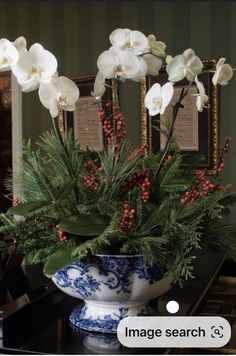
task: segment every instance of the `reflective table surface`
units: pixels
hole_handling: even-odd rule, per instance
[[[56,288],[51,281],[44,277],[40,266],[27,266],[23,268],[19,268],[10,275],[5,277],[5,281],[0,281],[0,296],[2,303],[0,307],[0,353],[9,354],[75,354],[79,355],[92,354],[162,354],[175,353],[176,350],[152,348],[145,349],[141,348],[135,349],[127,348],[120,344],[116,335],[87,332],[78,329],[71,326],[68,320],[69,313],[78,305],[82,305],[82,301],[68,296]],[[188,280],[181,289],[177,284],[173,286],[166,294],[151,302],[151,307],[156,310],[156,315],[170,315],[166,310],[167,301],[174,300],[180,304],[179,311],[174,315],[195,315],[202,304],[224,261],[223,255],[208,250],[199,253],[194,270],[195,279]],[[9,295],[8,289],[14,285],[14,278],[21,289],[21,294],[25,285],[25,293],[20,296],[15,293],[16,298],[9,301]],[[8,297],[4,298],[4,292]]]

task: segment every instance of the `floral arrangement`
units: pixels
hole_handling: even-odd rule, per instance
[[[38,148],[33,150],[29,141],[24,143],[23,156],[23,169],[14,181],[9,176],[6,183],[11,192],[13,184],[20,188],[21,194],[16,197],[9,195],[14,204],[7,213],[1,215],[1,233],[0,248],[3,253],[13,247],[26,254],[31,263],[44,263],[44,273],[50,277],[61,268],[78,259],[82,259],[91,254],[141,254],[148,264],[158,263],[173,273],[175,280],[181,281],[194,276],[192,263],[197,250],[207,246],[222,251],[227,257],[236,259],[236,232],[235,227],[225,223],[224,217],[235,200],[229,186],[222,185],[221,173],[224,167],[224,157],[229,148],[230,138],[226,138],[213,173],[202,170],[189,169],[188,174],[183,174],[181,167],[181,153],[176,144],[173,127],[178,113],[182,108],[184,96],[190,95],[189,90],[192,84],[197,85],[196,106],[199,111],[208,110],[208,99],[200,76],[207,70],[200,59],[191,48],[174,57],[166,54],[166,45],[153,35],[146,36],[141,32],[128,29],[116,29],[109,37],[112,46],[99,55],[97,62],[98,70],[92,94],[98,106],[98,118],[102,125],[106,142],[103,151],[82,150],[74,138],[73,132],[60,132],[58,125],[58,114],[60,110],[73,110],[79,97],[79,90],[73,81],[57,74],[57,59],[37,42],[27,51],[25,38],[20,37],[13,43],[5,39],[0,39],[0,70],[6,70],[10,68],[24,91],[38,90],[40,102],[49,110],[53,120],[54,130],[43,134],[37,144]],[[168,82],[161,86],[158,82],[152,86],[145,97],[145,105],[151,116],[162,115],[168,109],[170,113],[165,149],[156,154],[150,153],[146,144],[134,149],[126,137],[125,121],[118,102],[118,86],[126,80],[139,81],[147,75],[157,75],[163,64],[168,75]],[[233,75],[233,68],[222,57],[216,65],[212,79],[214,85],[226,85]],[[183,87],[179,98],[174,105],[170,104],[176,83],[186,78],[190,84]],[[112,90],[107,80],[115,78],[113,101],[104,99],[105,90]],[[25,216],[22,220],[14,219],[14,215]]]

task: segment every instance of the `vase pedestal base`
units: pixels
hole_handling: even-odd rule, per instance
[[[87,301],[82,308],[76,308],[70,315],[70,321],[72,325],[84,330],[107,333],[116,333],[119,322],[124,318],[130,316],[146,315],[150,315],[150,309],[147,305],[147,301],[138,303],[126,302],[128,303],[96,302]]]

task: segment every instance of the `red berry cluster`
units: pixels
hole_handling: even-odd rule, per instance
[[[181,204],[185,205],[192,204],[195,202],[200,195],[200,187],[203,182],[204,180],[205,182],[205,172],[201,170],[197,170],[199,171],[196,171],[197,178],[193,183],[193,184],[190,190],[185,192],[185,196],[181,199]]]
[[[101,106],[98,111],[98,116],[99,122],[103,123],[102,124],[103,130],[108,142],[108,145],[111,145],[114,141],[115,136],[114,131],[112,119],[112,115],[108,116],[107,117],[106,112]],[[106,103],[106,107],[108,107],[109,103]]]
[[[59,228],[59,225],[56,225],[56,227],[60,240],[60,241],[64,242],[68,240],[68,238],[66,234]]]
[[[12,200],[12,205],[14,206],[18,206],[22,204],[21,200],[16,198]]]
[[[228,151],[230,144],[230,137],[226,137],[223,145],[221,148],[221,152],[218,163],[217,163],[212,172],[207,172],[200,170],[196,171],[197,178],[194,182],[192,187],[189,191],[185,192],[185,196],[181,199],[181,203],[184,205],[192,204],[196,201],[199,196],[208,196],[218,190],[225,190],[225,187],[212,181],[207,180],[205,176],[213,176],[213,178],[217,178],[223,171],[224,167],[224,159],[225,155]]]
[[[147,203],[149,201],[151,193],[151,188],[152,184],[151,180],[147,177],[146,177],[141,185],[142,197],[142,201],[143,203]]]
[[[192,204],[196,202],[197,198],[200,196],[208,196],[218,190],[222,190],[226,188],[222,185],[220,185],[206,179],[206,173],[201,170],[197,170],[196,173],[198,177],[194,182],[192,188],[188,191],[185,192],[185,196],[181,199],[181,203],[184,205]]]
[[[95,169],[101,171],[103,170],[103,168],[100,163],[99,159],[96,158],[93,162],[93,164],[91,160],[89,160],[84,164],[84,168],[89,172],[89,176],[85,178],[84,179],[84,184],[91,188],[92,189],[96,190],[98,189],[100,184],[99,179],[96,174]]]
[[[137,156],[137,155],[141,155],[139,156],[143,157],[149,148],[149,144],[148,142],[144,144],[143,144],[135,149],[131,154],[129,157],[131,159]]]
[[[105,111],[102,106],[100,106],[99,111],[99,120],[102,124],[103,130],[105,135],[107,139],[108,145],[111,146],[114,142],[115,144],[115,150],[114,155],[118,157],[118,152],[124,141],[124,137],[126,136],[126,125],[124,117],[119,107],[117,106],[112,106],[110,102],[106,100],[105,107]]]
[[[123,202],[123,211],[121,220],[119,224],[119,228],[126,232],[131,230],[135,228],[135,224],[136,210],[132,208],[131,210],[128,201],[124,201],[126,202]]]
[[[136,172],[129,176],[126,180],[125,185],[121,190],[122,193],[129,191],[138,186],[141,188],[142,194],[142,201],[143,203],[147,203],[149,201],[151,193],[152,185],[152,180],[148,177],[149,173],[150,172],[146,169],[145,169],[137,173],[138,172]]]
[[[126,135],[127,134],[126,129],[126,125],[125,120],[123,114],[118,106],[114,106],[113,109],[113,118],[116,124],[115,137],[116,144],[120,144],[123,143],[124,138]]]
[[[216,165],[213,170],[213,173],[210,175],[214,175],[214,177],[216,177],[221,173],[223,172],[224,166],[224,159],[225,155],[228,151],[230,144],[231,137],[226,137],[223,146],[221,147],[221,151],[218,163]]]

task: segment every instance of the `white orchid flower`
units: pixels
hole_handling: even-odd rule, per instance
[[[134,81],[139,82],[146,76],[148,67],[146,62],[142,57],[138,57],[139,63],[139,68],[138,72],[133,75],[129,77],[124,77],[124,79],[130,79]],[[121,77],[122,79],[122,76]]]
[[[38,88],[40,83],[49,84],[53,76],[57,69],[57,61],[54,55],[48,51],[44,49],[42,45],[35,43],[29,50],[21,54],[17,65],[13,68],[13,72],[16,77],[18,82],[21,86],[23,91],[27,92],[32,91]]]
[[[151,34],[149,35],[148,36],[148,42],[150,51],[155,55],[161,58],[165,58],[166,54],[165,55],[166,45],[165,43],[161,41],[157,41],[155,35]]]
[[[169,81],[174,82],[180,81],[186,77],[189,81],[192,81],[195,77],[197,75],[202,72],[203,64],[199,57],[196,56],[194,51],[191,49],[186,49],[188,50],[184,51],[182,55],[178,55],[173,58],[168,64],[166,68],[166,70],[169,76]]]
[[[96,76],[94,84],[94,88],[91,94],[93,96],[97,99],[98,99],[104,95],[106,89],[105,84],[105,78],[103,74],[99,71],[98,72]]]
[[[156,37],[154,35],[150,34],[148,37],[148,45],[149,45],[144,51],[142,55],[142,59],[143,57],[146,62],[147,66],[147,74],[150,75],[155,76],[159,74],[159,71],[162,65],[162,59],[160,59],[165,57],[165,50],[166,46],[163,42],[159,41],[156,41]]]
[[[42,104],[49,110],[52,117],[58,116],[58,108],[66,111],[73,111],[75,108],[75,104],[79,97],[79,90],[77,86],[73,81],[66,77],[62,76],[58,77],[54,76],[49,84],[41,83],[39,87],[39,98]]]
[[[166,64],[169,64],[173,59],[174,58],[170,55],[167,55],[165,59],[166,60]]]
[[[17,50],[13,44],[8,40],[4,38],[3,38],[1,39],[0,40],[0,70],[3,71],[8,70],[15,66],[17,64],[19,57],[18,51]]]
[[[154,55],[150,53],[151,54],[146,54],[141,57],[146,61],[147,67],[147,74],[154,76],[158,75],[162,65],[162,60]]]
[[[201,112],[202,112],[204,108],[209,108],[209,103],[208,105],[209,97],[206,95],[205,90],[203,83],[198,80],[197,76],[196,75],[195,82],[196,82],[199,93],[197,94],[193,94],[197,97],[196,100],[196,106],[198,111]]]
[[[105,78],[110,79],[118,76],[122,76],[124,78],[130,78],[138,72],[140,68],[140,63],[137,56],[136,56],[131,52],[127,50],[121,50],[113,46],[108,50],[101,53],[98,58],[97,63],[99,70],[104,76]]]
[[[162,114],[164,113],[166,108],[169,104],[173,96],[174,91],[173,87],[173,83],[167,82],[162,86],[158,83],[156,83],[150,88],[145,97],[145,105],[148,110],[149,110],[149,114],[150,116],[154,116],[158,114]]]
[[[13,44],[18,51],[20,55],[23,53],[25,53],[27,50],[27,43],[26,39],[22,36],[18,37],[13,43]]]
[[[129,29],[120,29],[120,28],[115,30],[110,34],[109,39],[112,45],[120,48],[121,49],[128,50],[132,51],[135,55],[140,55],[143,51],[148,45],[148,40],[147,38],[142,32],[138,31],[132,31]]]
[[[225,63],[226,59],[225,58],[221,58],[216,65],[216,71],[212,79],[212,83],[216,86],[218,84],[223,85],[227,85],[229,80],[231,79],[233,75],[233,71],[232,67],[228,64]]]

